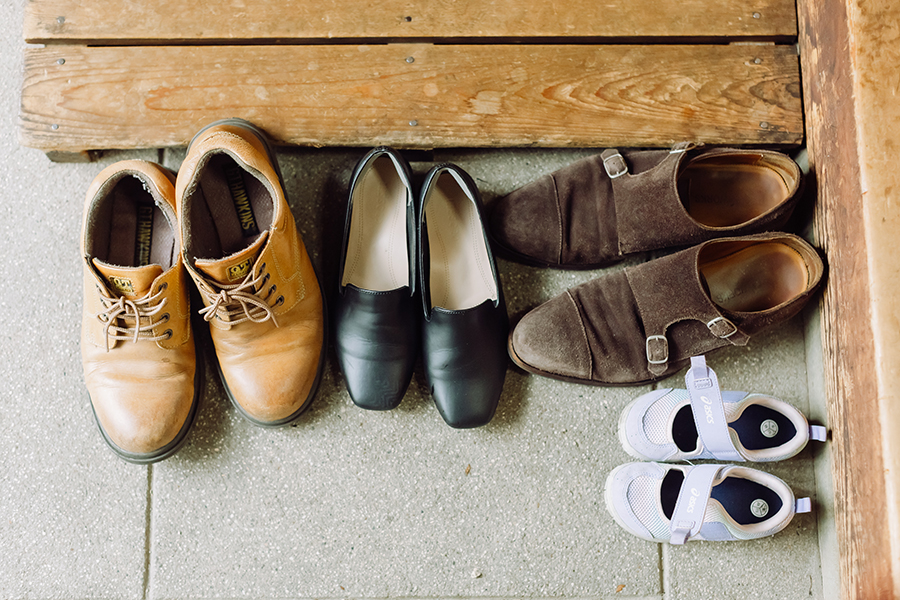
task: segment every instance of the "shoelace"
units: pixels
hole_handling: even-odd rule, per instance
[[[158,335],[153,335],[152,329],[158,325],[168,320],[168,314],[164,315],[162,319],[154,321],[153,317],[160,313],[168,301],[167,297],[158,302],[167,284],[162,284],[155,294],[148,294],[139,299],[131,300],[121,296],[116,299],[110,298],[100,293],[100,299],[105,309],[94,315],[104,324],[106,351],[110,351],[109,340],[137,342],[141,340],[150,341],[160,341],[172,337],[172,331],[168,330]],[[124,326],[120,326],[116,321],[121,318]],[[147,323],[142,323],[145,318]]]
[[[268,278],[268,274],[264,275],[261,269],[255,278],[250,273],[239,284],[213,284],[220,289],[218,293],[211,294],[205,290],[200,289],[209,305],[199,311],[207,323],[217,317],[233,325],[248,321],[260,323],[270,319],[278,326],[272,307],[267,301],[275,291],[275,285],[270,287],[265,297],[260,297],[261,290]]]

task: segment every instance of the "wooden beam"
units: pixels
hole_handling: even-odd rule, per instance
[[[352,39],[511,38],[555,37],[622,38],[648,37],[793,38],[797,33],[794,3],[790,0],[717,0],[630,0],[626,2],[597,2],[593,0],[571,0],[562,4],[556,0],[492,0],[384,0],[374,3],[357,0],[332,0],[328,2],[272,2],[268,0],[227,0],[212,3],[165,0],[138,3],[131,0],[30,0],[25,9],[24,34],[27,41],[37,43],[76,41],[95,44],[119,43],[129,40],[152,41],[250,40],[291,41],[317,39]]]
[[[900,50],[894,37],[884,37],[900,20],[900,7],[890,0],[870,0],[864,4],[851,0],[799,0],[800,42],[810,160],[818,193],[816,232],[829,257],[829,278],[822,305],[823,339],[830,426],[833,440],[836,527],[840,549],[841,597],[845,600],[900,599],[900,386],[900,327],[900,282],[897,272],[896,232],[900,222],[900,212],[895,208],[900,175],[895,167],[897,140],[900,135],[900,110],[895,97]]]
[[[222,117],[242,117],[257,123],[283,144],[371,146],[386,143],[400,147],[599,146],[663,146],[682,140],[731,144],[799,144],[803,138],[798,59],[792,47],[768,45],[698,46],[505,46],[404,44],[375,46],[298,46],[46,47],[26,50],[21,123],[21,143],[47,151],[183,146],[202,125]]]

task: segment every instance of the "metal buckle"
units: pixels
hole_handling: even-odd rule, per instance
[[[668,360],[668,345],[667,338],[662,335],[653,335],[646,338],[645,346],[647,359],[649,364],[666,364]],[[662,343],[663,358],[658,360],[653,360],[651,357],[651,349],[650,347],[651,341],[661,341]]]
[[[738,328],[729,320],[723,317],[719,316],[708,322],[707,326],[713,334],[722,339],[726,339],[738,332]],[[727,334],[721,335],[717,334],[713,329],[713,327],[720,323],[726,324],[732,328]]]
[[[617,153],[603,158],[603,165],[606,172],[610,179],[614,179],[627,174],[628,172],[628,168],[621,154]],[[621,164],[621,169],[614,172],[611,171],[608,161],[618,158]]]

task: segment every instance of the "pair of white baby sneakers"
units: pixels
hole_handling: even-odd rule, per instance
[[[810,498],[795,498],[791,489],[779,478],[758,470],[734,464],[660,464],[669,461],[719,460],[731,463],[779,461],[797,455],[810,440],[825,441],[827,432],[823,426],[810,426],[803,414],[789,404],[768,395],[720,390],[716,375],[701,355],[691,359],[691,366],[685,377],[687,389],[659,389],[640,396],[624,409],[618,427],[620,441],[630,456],[651,462],[636,462],[618,466],[608,475],[604,494],[608,510],[618,524],[631,533],[649,541],[683,544],[688,540],[724,541],[753,539],[771,535],[785,528],[796,514],[811,511]]]

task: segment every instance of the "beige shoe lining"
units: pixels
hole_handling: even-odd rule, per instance
[[[772,242],[721,244],[714,245],[717,255],[706,260],[702,252],[700,258],[700,271],[707,284],[711,298],[719,306],[734,312],[756,312],[774,308],[797,297],[808,289],[810,274],[803,256],[786,243]],[[715,248],[717,246],[728,246],[728,248]]]
[[[152,195],[146,190],[142,181],[134,176],[125,176],[117,181],[105,197],[99,201],[96,217],[92,224],[89,245],[91,256],[111,265],[126,267],[137,267],[158,263],[164,270],[169,268],[175,263],[176,243],[173,225],[156,204]]]
[[[431,308],[439,307],[450,310],[463,310],[477,306],[489,299],[497,301],[498,295],[491,268],[479,214],[472,198],[467,195],[463,185],[451,171],[440,174],[424,204],[430,257],[429,272]]]
[[[371,162],[353,190],[351,217],[345,266],[341,286],[351,284],[362,289],[376,291],[391,291],[409,285],[409,265],[407,231],[407,220],[408,190],[400,175],[400,169],[389,155],[382,155]]]
[[[679,193],[690,216],[701,224],[710,227],[729,227],[744,224],[767,213],[787,200],[797,186],[799,171],[793,163],[784,159],[756,154],[740,155],[729,154],[724,156],[700,157],[691,162],[680,171],[678,179]]]

